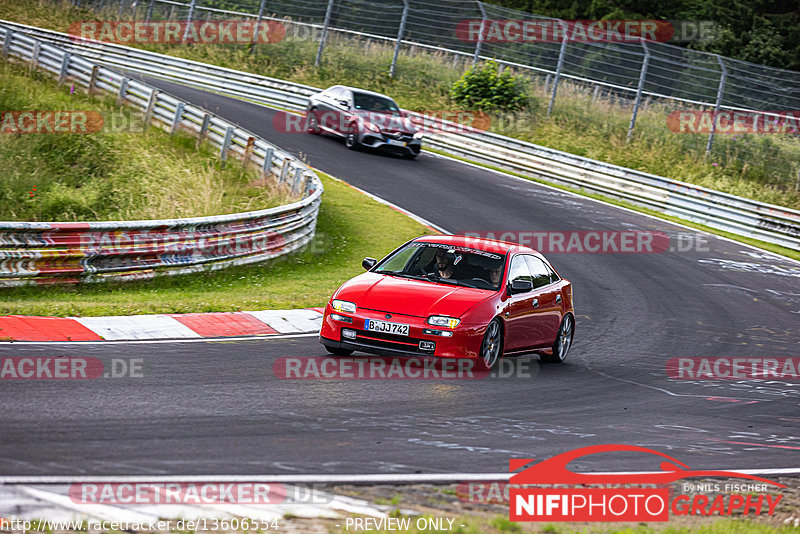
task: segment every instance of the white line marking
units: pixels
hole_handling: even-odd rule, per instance
[[[319,332],[311,332],[299,334],[269,334],[249,336],[229,337],[202,338],[182,339],[140,340],[120,340],[98,341],[1,341],[0,345],[97,345],[120,344],[159,344],[182,343],[194,343],[236,341],[265,340],[276,339],[287,339],[318,336]]]

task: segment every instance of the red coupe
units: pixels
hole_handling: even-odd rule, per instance
[[[389,356],[433,356],[449,358],[481,358],[488,369],[492,368],[501,356],[535,352],[546,362],[563,362],[572,343],[575,322],[571,283],[561,277],[545,258],[533,249],[506,242],[460,236],[437,235],[417,238],[404,244],[379,262],[373,258],[365,258],[361,264],[368,271],[344,283],[334,294],[326,306],[319,340],[333,355],[348,356],[355,350]]]

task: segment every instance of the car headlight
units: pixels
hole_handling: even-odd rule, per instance
[[[356,304],[352,302],[342,300],[338,300],[334,299],[331,304],[333,309],[338,312],[355,313],[356,311]]]
[[[422,139],[423,137],[423,132],[417,132],[413,135],[413,139]]]
[[[364,124],[367,129],[373,132],[377,133],[381,133],[381,132],[380,128],[376,125],[370,122],[365,122]]]
[[[443,316],[432,316],[428,318],[427,322],[429,325],[441,327],[454,328],[460,323],[460,319]]]

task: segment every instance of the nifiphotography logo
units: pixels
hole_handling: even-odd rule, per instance
[[[757,476],[730,471],[706,470],[691,470],[688,466],[665,454],[648,448],[618,444],[609,444],[579,448],[537,463],[512,476],[509,489],[510,521],[584,521],[645,522],[668,521],[671,513],[675,515],[729,516],[735,513],[773,515],[782,495],[766,494],[768,486],[783,488],[787,486]],[[660,465],[661,472],[641,473],[576,473],[566,468],[569,463],[587,455],[613,452],[635,452],[655,455],[664,459]],[[691,477],[720,477],[754,481],[747,483],[712,484],[713,490],[723,492],[712,499],[708,495],[693,493],[697,489],[704,489],[701,485],[683,484],[681,492],[672,492],[667,485]],[[532,463],[534,459],[511,459],[510,472]],[[575,487],[588,485],[602,487]]]

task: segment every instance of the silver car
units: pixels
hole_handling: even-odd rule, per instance
[[[306,130],[310,133],[317,134],[325,132],[344,137],[347,148],[355,149],[361,146],[389,151],[413,160],[420,153],[423,134],[415,127],[407,113],[399,108],[392,98],[379,93],[340,85],[336,85],[310,97],[307,112]]]

